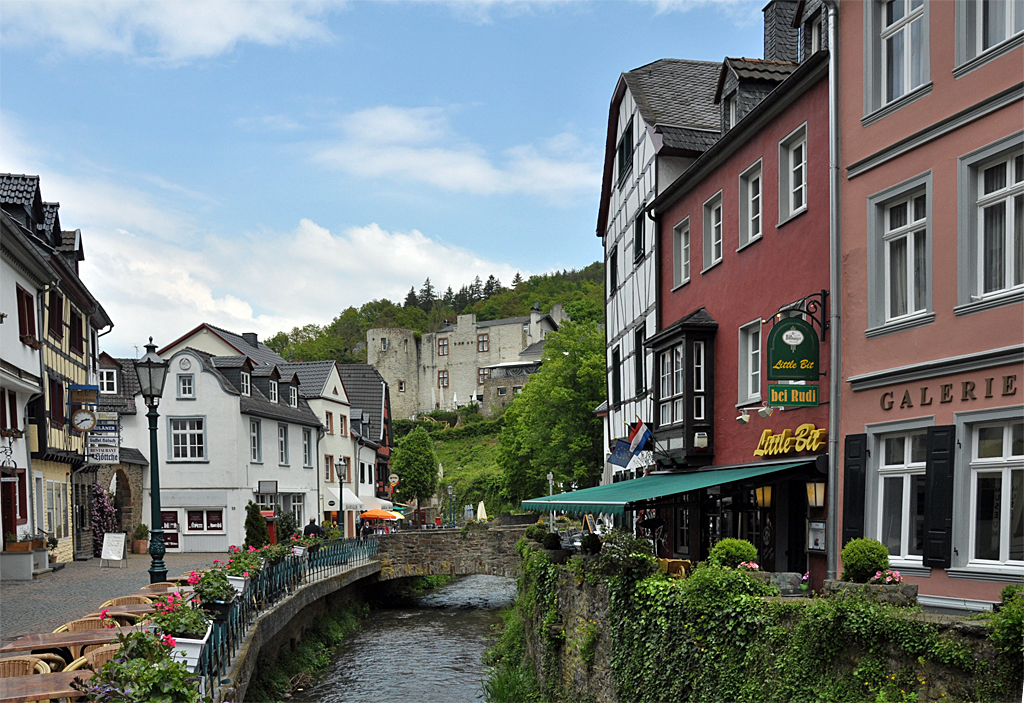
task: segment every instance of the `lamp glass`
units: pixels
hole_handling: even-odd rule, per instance
[[[771,508],[772,490],[772,486],[769,485],[756,488],[755,491],[757,502],[759,508]]]
[[[146,353],[142,358],[135,361],[134,363],[140,384],[140,391],[144,398],[147,405],[153,405],[154,401],[158,402],[161,397],[169,366],[169,362],[159,357],[156,353],[156,348],[150,337],[150,343],[145,345]]]
[[[696,432],[694,439],[694,448],[706,448],[708,445],[708,438],[707,433],[703,432]]]
[[[807,482],[806,486],[808,502],[809,506],[818,508],[823,507],[825,495],[825,483],[821,482]]]

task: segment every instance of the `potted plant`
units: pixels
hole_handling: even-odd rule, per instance
[[[29,537],[32,551],[33,550],[46,548],[46,540],[45,536],[41,533]]]
[[[801,580],[800,589],[805,591],[808,590],[809,572],[805,572]]]
[[[225,567],[225,571],[228,580],[234,588],[237,595],[241,597],[248,585],[249,579],[256,576],[262,568],[262,560],[251,546],[249,551],[243,551],[233,546],[229,548],[232,555]]]
[[[19,439],[24,437],[24,430],[13,428],[4,428],[0,430],[0,437],[8,438]]]
[[[20,335],[20,341],[29,346],[34,350],[39,350],[41,347],[41,343],[35,336],[30,334]]]
[[[31,551],[31,542],[27,539],[19,538],[16,533],[7,533],[5,536],[5,550],[11,552],[27,552]]]
[[[196,571],[191,572],[188,581],[194,588],[194,600],[214,617],[214,622],[220,623],[226,621],[236,595],[235,588],[228,582],[226,571],[222,568],[213,568],[199,575]]]
[[[292,549],[291,544],[279,543],[264,546],[258,552],[264,561],[268,564],[272,566],[279,564],[283,561],[286,556],[292,553]]]
[[[55,563],[57,558],[57,554],[56,554],[59,542],[55,537],[51,536],[46,540],[46,544],[49,554],[49,563]]]
[[[148,549],[149,527],[145,524],[140,522],[133,531],[132,542],[133,552],[137,554],[143,554],[147,553]]]
[[[845,545],[841,553],[844,570],[839,581],[825,580],[824,587],[824,595],[847,595],[863,597],[873,601],[903,606],[917,605],[918,585],[904,583],[900,573],[889,569],[889,556],[887,547],[877,540],[862,538],[852,540]]]
[[[204,609],[189,607],[179,593],[168,594],[165,599],[157,599],[154,603],[155,612],[152,627],[165,637],[168,645],[174,648],[175,656],[184,661],[190,672],[194,671],[204,646],[208,640],[212,629],[212,620]]]
[[[81,700],[92,702],[160,700],[184,703],[199,703],[204,700],[198,680],[192,676],[186,665],[174,659],[174,638],[165,635],[159,636],[151,632],[136,632],[119,635],[118,640],[121,648],[113,660],[102,666],[90,677],[84,676],[71,682],[71,687],[83,693]]]

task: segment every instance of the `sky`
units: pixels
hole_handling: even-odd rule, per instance
[[[5,0],[0,15],[0,171],[40,175],[43,200],[59,203],[62,229],[81,229],[86,256],[80,275],[115,323],[100,345],[113,356],[135,356],[149,335],[162,346],[203,322],[266,336],[310,323],[327,324],[345,308],[379,298],[399,301],[428,277],[441,292],[493,274],[507,285],[518,270],[524,276],[589,265],[604,255],[595,231],[610,98],[620,73],[664,57],[719,61],[726,56],[762,56],[762,0],[415,0],[370,2],[49,0],[44,2]]]

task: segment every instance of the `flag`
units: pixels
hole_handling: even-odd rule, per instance
[[[609,463],[623,467],[628,465],[632,457],[629,445],[624,439],[616,439],[616,443],[615,447],[612,451],[607,460]]]
[[[643,421],[638,419],[637,424],[631,431],[628,438],[629,442],[629,449],[631,453],[636,454],[646,445],[647,441],[651,436],[651,433]]]

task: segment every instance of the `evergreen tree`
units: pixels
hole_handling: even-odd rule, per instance
[[[425,312],[429,312],[436,297],[436,292],[428,276],[418,294],[419,306]]]
[[[259,549],[270,543],[270,538],[268,529],[264,518],[260,513],[260,506],[250,500],[246,507],[245,529],[246,535],[244,546],[247,548],[251,546]]]
[[[512,280],[512,287],[515,288],[519,286],[519,285],[523,283],[523,278],[518,270]]]
[[[410,290],[405,299],[404,304],[404,308],[419,307],[419,301],[414,287],[411,285]]]
[[[489,298],[502,290],[501,282],[493,275],[489,275],[488,279],[483,288],[483,298]]]
[[[447,289],[443,298],[443,301],[446,307],[454,308],[455,304],[455,295],[450,285]]]
[[[483,297],[483,285],[479,276],[476,276],[469,288],[470,298],[472,302],[480,301]]]

